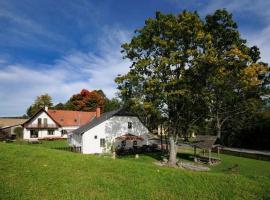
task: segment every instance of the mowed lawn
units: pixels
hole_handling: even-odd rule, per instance
[[[0,143],[0,199],[6,200],[11,199],[104,199],[194,199],[261,199],[265,200],[270,199],[270,162],[237,157],[225,155],[222,155],[223,163],[212,168],[210,172],[195,172],[178,169],[157,166],[152,163],[155,161],[154,156],[143,155],[137,160],[132,157],[127,157],[114,160],[105,156],[85,155],[53,149],[55,147],[66,145],[64,141],[56,141],[54,142],[45,142],[39,145],[17,144],[10,144]],[[235,169],[231,170],[232,166],[237,166]]]

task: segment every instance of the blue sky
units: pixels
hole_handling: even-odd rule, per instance
[[[263,61],[270,62],[269,52],[270,48],[270,1],[266,0],[236,0],[138,0],[134,1],[128,0],[48,0],[44,1],[38,0],[0,0],[0,116],[12,116],[24,114],[26,109],[34,100],[37,95],[47,93],[52,96],[54,103],[65,102],[72,94],[77,93],[84,88],[91,90],[96,89],[102,89],[108,97],[113,97],[117,91],[114,82],[114,76],[125,73],[129,70],[129,61],[122,59],[120,45],[131,38],[135,29],[142,27],[146,18],[154,17],[156,11],[161,11],[167,13],[179,13],[184,9],[193,11],[197,10],[202,17],[219,8],[226,8],[233,13],[234,18],[238,25],[243,38],[247,39],[250,45],[257,45],[261,50]]]

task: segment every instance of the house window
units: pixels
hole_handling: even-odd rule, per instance
[[[47,127],[48,124],[47,119],[48,118],[44,118],[43,121],[45,127]]]
[[[105,140],[106,139],[102,138],[100,140],[100,147],[105,147]]]
[[[133,141],[133,146],[137,146],[137,141],[135,141],[137,140]]]
[[[38,130],[30,130],[30,138],[38,138]]]
[[[132,122],[128,122],[128,129],[132,129]]]
[[[95,134],[94,139],[97,139],[97,135],[96,136]]]
[[[41,126],[42,122],[42,118],[38,118],[38,126]]]
[[[121,146],[124,147],[126,146],[126,141],[124,140],[121,142]]]
[[[54,130],[48,130],[48,135],[54,135]]]
[[[67,134],[67,130],[62,130],[61,133],[62,136]]]

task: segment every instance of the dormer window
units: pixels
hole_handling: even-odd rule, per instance
[[[128,129],[132,129],[132,122],[128,122]]]
[[[45,127],[49,126],[48,125],[48,123],[47,118],[44,118],[43,121]]]
[[[38,118],[38,126],[41,126],[42,124],[42,118]]]
[[[74,122],[77,122],[77,119],[74,119]]]

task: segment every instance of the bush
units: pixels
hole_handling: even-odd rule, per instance
[[[23,128],[21,127],[16,127],[14,130],[15,135],[16,133],[16,138],[18,139],[22,139],[23,137]]]

